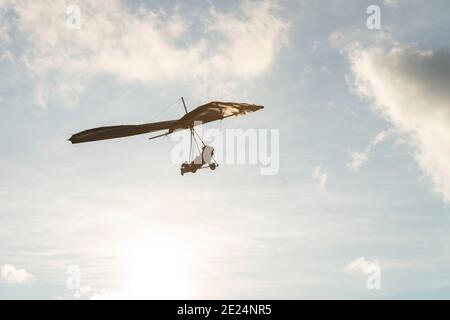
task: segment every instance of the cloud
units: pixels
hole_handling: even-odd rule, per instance
[[[9,41],[9,37],[8,34],[9,30],[9,26],[6,22],[6,15],[7,3],[8,5],[7,0],[0,0],[0,43],[3,41]]]
[[[317,182],[318,185],[321,190],[326,190],[326,188],[328,180],[328,174],[322,171],[322,169],[320,166],[316,166],[313,170],[313,174],[312,175],[313,179]]]
[[[219,13],[213,8],[210,10],[211,16],[208,30],[215,32],[222,40],[216,43],[216,52],[210,58],[209,64],[211,64],[213,72],[218,72],[225,75],[248,77],[260,74],[270,66],[278,49],[286,42],[286,38],[285,34],[287,27],[286,23],[278,16],[273,14],[273,10],[277,10],[276,2],[270,1],[264,1],[256,2],[244,1],[242,7],[243,19],[234,14],[225,14]]]
[[[426,51],[404,46],[399,46],[389,51],[378,48],[359,48],[352,50],[349,54],[354,80],[354,89],[358,95],[373,102],[375,109],[398,130],[408,136],[416,148],[415,157],[421,170],[429,177],[434,190],[440,194],[446,202],[450,202],[450,90],[450,53],[446,51]]]
[[[374,147],[385,140],[392,131],[390,130],[386,130],[378,133],[370,143],[360,152],[350,151],[350,154],[351,160],[348,164],[348,167],[352,168],[355,171],[357,171],[361,165],[369,159],[369,156],[373,148]]]
[[[91,294],[92,290],[91,286],[87,285],[83,286],[82,286],[76,290],[75,291],[73,295],[74,295],[74,298],[79,299],[81,299],[87,297]]]
[[[345,265],[344,271],[347,273],[362,273],[366,275],[369,275],[380,268],[379,263],[378,261],[374,261],[368,260],[364,257],[360,257],[355,260],[351,262],[346,266]]]
[[[355,171],[357,171],[362,164],[367,161],[368,161],[368,151],[364,151],[360,152],[350,152],[351,161],[347,165]]]
[[[365,29],[353,28],[349,28],[342,30],[336,30],[331,33],[328,38],[328,41],[331,47],[335,48],[343,54],[347,54],[352,51],[361,48],[362,44],[370,45],[369,44],[380,47],[393,47],[399,45],[399,43],[389,32],[381,30],[376,32],[374,32],[366,28]]]
[[[22,269],[17,269],[13,266],[8,264],[3,264],[5,265],[0,266],[0,275],[3,280],[7,283],[14,284],[20,284],[28,282],[33,278],[33,275],[27,272],[26,270]]]
[[[245,1],[241,4],[239,12],[227,13],[219,12],[212,6],[203,13],[202,31],[197,38],[191,33],[190,22],[177,6],[170,13],[162,10],[154,11],[143,6],[133,11],[118,0],[111,0],[106,4],[84,0],[75,2],[80,9],[80,29],[70,29],[65,25],[68,18],[66,10],[73,2],[62,0],[23,1],[18,0],[10,4],[14,9],[17,17],[13,20],[24,39],[24,49],[21,53],[21,60],[31,76],[38,82],[36,89],[36,101],[45,107],[50,93],[57,96],[67,105],[72,104],[85,89],[88,82],[96,75],[110,75],[123,82],[135,82],[147,84],[172,83],[176,81],[197,81],[201,83],[224,83],[237,80],[244,80],[259,76],[268,70],[275,58],[277,52],[287,42],[287,25],[278,14],[279,9],[274,1]]]

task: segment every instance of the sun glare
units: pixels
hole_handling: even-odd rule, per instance
[[[129,275],[129,290],[135,299],[178,299],[185,298],[185,284],[183,250],[175,242],[168,240],[155,239],[153,240],[146,240],[132,245],[129,256]]]

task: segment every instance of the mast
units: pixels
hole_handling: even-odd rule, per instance
[[[181,97],[182,102],[186,113],[187,115],[188,111],[183,97]]]

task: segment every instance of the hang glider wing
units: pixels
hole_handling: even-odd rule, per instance
[[[257,105],[243,103],[223,102],[211,102],[204,105],[200,106],[194,110],[188,113],[180,119],[176,125],[170,130],[172,131],[176,129],[185,129],[196,125],[224,119],[228,117],[234,116],[243,115],[260,110],[265,107]]]
[[[161,130],[170,129],[173,125],[177,123],[177,119],[172,121],[167,121],[152,123],[137,125],[125,125],[113,126],[101,127],[87,130],[74,134],[69,140],[74,144],[95,141],[119,138],[142,134]]]
[[[101,127],[87,130],[75,134],[69,139],[73,144],[110,139],[119,138],[148,133],[163,130],[168,130],[168,132],[150,139],[173,133],[176,129],[187,129],[197,125],[224,119],[228,117],[242,115],[257,111],[263,108],[263,106],[243,103],[223,102],[211,102],[201,106],[188,113],[178,120],[165,121],[138,125],[125,125]]]

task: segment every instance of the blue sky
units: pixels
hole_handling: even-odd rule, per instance
[[[296,1],[263,2],[213,1],[112,1],[107,3],[82,1],[0,1],[0,127],[0,237],[0,298],[66,299],[83,298],[375,298],[449,298],[449,257],[450,145],[450,98],[446,89],[450,83],[448,43],[450,5],[445,1]],[[213,128],[278,129],[280,134],[280,166],[277,175],[263,176],[258,165],[223,165],[215,171],[180,177],[178,166],[171,161],[172,140],[166,139],[148,141],[146,136],[74,146],[65,140],[73,133],[96,126],[157,121],[183,116],[182,105],[174,103],[183,95],[190,109],[212,100],[246,102],[265,105],[264,111],[209,126]],[[365,265],[381,267],[381,290],[369,290],[366,285]],[[374,4],[381,8],[381,30],[367,30],[367,6]],[[68,30],[66,8],[75,3],[81,10],[81,29]],[[81,272],[81,289],[71,290],[67,285],[69,266],[77,266]],[[351,271],[348,267],[353,260],[361,262]]]

